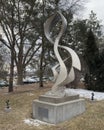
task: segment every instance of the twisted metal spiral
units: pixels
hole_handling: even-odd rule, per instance
[[[79,70],[81,70],[81,66],[79,58],[75,52],[75,51],[68,47],[60,45],[59,44],[61,38],[66,29],[67,25],[67,21],[60,11],[57,11],[56,13],[49,18],[48,18],[44,24],[44,30],[46,38],[54,45],[54,52],[57,59],[59,63],[60,64],[58,64],[52,68],[53,73],[55,81],[55,82],[52,88],[52,92],[54,93],[62,87],[71,82],[75,79],[74,67]],[[64,61],[61,57],[58,50],[60,48],[61,48],[65,50],[69,53],[70,53],[72,60],[72,65],[69,72],[68,71]],[[53,39],[51,35],[52,34],[51,30],[54,25],[61,20],[62,22],[61,29],[58,35],[56,36],[55,41]],[[59,66],[60,67],[59,72],[58,72],[56,68]],[[67,60],[66,58],[65,60]]]

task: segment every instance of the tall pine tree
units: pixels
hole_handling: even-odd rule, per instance
[[[104,67],[103,62],[104,64],[102,57],[103,54],[99,55],[99,51],[97,45],[94,34],[93,33],[91,30],[91,28],[88,33],[88,38],[86,44],[85,54],[84,57],[88,66],[89,72],[90,73],[86,73],[85,78],[85,82],[86,88],[91,90],[98,91],[104,91],[103,79],[104,75]]]
[[[85,52],[84,56],[89,69],[89,73],[92,74],[94,73],[97,67],[96,63],[99,53],[98,47],[96,41],[95,42],[95,37],[91,29],[90,29],[88,33],[88,36],[87,41],[85,45]]]

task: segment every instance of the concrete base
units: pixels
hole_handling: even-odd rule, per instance
[[[39,97],[39,100],[34,100],[33,103],[33,118],[39,119],[39,120],[54,124],[55,124],[71,119],[71,118],[80,114],[84,112],[85,110],[85,104],[84,99],[79,99],[79,96],[78,95],[70,96],[62,98],[56,97],[56,98],[44,96],[43,95]],[[68,100],[69,98],[69,102]],[[59,100],[59,104],[58,102]]]
[[[11,107],[7,108],[8,107],[4,108],[5,113],[6,112],[10,112],[11,111]]]

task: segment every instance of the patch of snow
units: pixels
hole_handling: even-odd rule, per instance
[[[30,92],[28,94],[29,96],[33,96],[34,94]]]
[[[92,93],[94,93],[94,99],[97,100],[104,100],[104,92],[97,92],[88,90],[80,89],[66,89],[65,91],[67,95],[74,94],[79,94],[80,97],[83,97],[91,99]]]
[[[36,119],[25,119],[24,122],[25,123],[29,125],[29,126],[33,125],[39,127],[37,126],[44,125],[50,125],[50,124]]]

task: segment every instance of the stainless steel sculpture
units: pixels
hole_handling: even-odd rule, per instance
[[[50,95],[65,96],[64,90],[64,86],[69,83],[73,81],[75,78],[74,67],[79,70],[81,70],[81,66],[80,61],[77,55],[74,50],[73,50],[70,48],[66,46],[59,45],[59,43],[60,39],[65,31],[67,26],[67,22],[65,18],[60,11],[57,11],[56,13],[49,18],[48,18],[44,24],[44,29],[45,35],[50,42],[51,43],[54,45],[54,52],[57,59],[59,63],[60,64],[58,64],[52,68],[53,73],[55,82],[50,93]],[[72,60],[72,65],[70,69],[70,70],[69,72],[66,66],[64,61],[68,59],[62,60],[62,59],[60,55],[58,49],[61,48],[65,50],[69,53],[70,53]],[[58,22],[60,21],[60,19],[62,23],[60,32],[59,33],[56,37],[53,41],[52,34],[51,30],[54,25]],[[58,73],[57,69],[58,65],[60,68]]]

